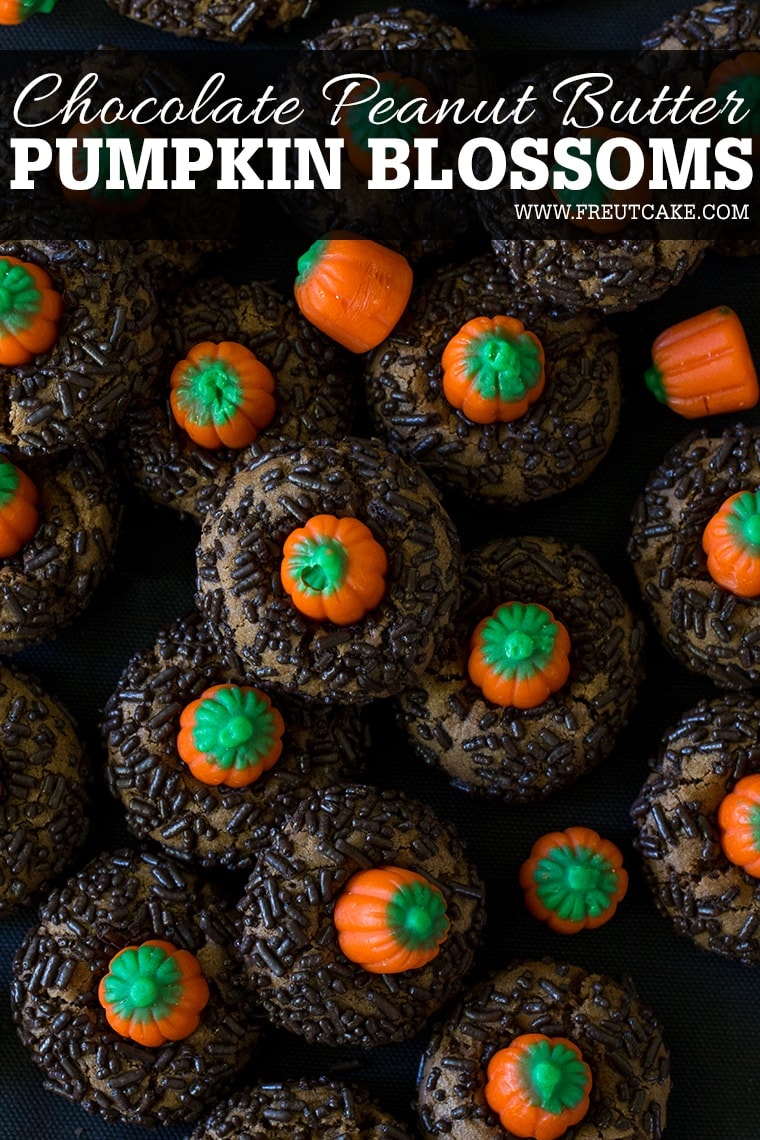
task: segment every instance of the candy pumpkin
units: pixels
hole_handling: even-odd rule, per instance
[[[552,167],[552,193],[557,200],[571,208],[569,220],[573,225],[600,235],[616,233],[625,228],[629,221],[626,211],[622,208],[618,217],[614,208],[611,217],[602,216],[604,206],[624,207],[630,204],[643,205],[651,200],[649,185],[651,173],[651,165],[640,141],[634,136],[599,125],[577,130],[576,137],[591,139],[590,155],[580,158],[590,169],[590,182],[584,189],[565,188],[559,189],[554,187],[556,172],[565,169],[558,164]],[[636,144],[645,156],[644,174],[634,186],[626,190],[609,187],[600,178],[597,166],[597,156],[602,144],[611,139],[625,139]],[[610,162],[611,171],[616,180],[626,179],[630,171],[630,157],[623,148],[617,148]],[[578,207],[597,207],[599,216],[595,216],[589,211]]]
[[[592,1079],[591,1072],[578,1047],[570,1040],[560,1037],[550,1038],[540,1033],[518,1035],[507,1047],[496,1052],[488,1064],[485,1098],[490,1108],[499,1116],[502,1126],[510,1135],[537,1140],[555,1140],[584,1117],[588,1110]]]
[[[402,76],[395,72],[383,72],[359,82],[353,93],[352,104],[341,108],[338,119],[338,132],[345,144],[345,153],[352,165],[363,175],[372,174],[372,153],[369,146],[369,139],[400,139],[410,144],[418,137],[433,137],[437,132],[434,126],[421,124],[414,116],[404,123],[396,116],[401,107],[414,101],[426,118],[432,117],[436,109],[429,91],[419,80]],[[373,122],[370,117],[379,102],[384,104],[383,117],[388,121],[380,123]],[[385,110],[389,103],[393,109]],[[412,149],[410,159],[416,152]]]
[[[363,353],[378,346],[390,333],[404,312],[411,292],[413,277],[411,268],[403,256],[373,241],[350,235],[319,238],[300,259],[294,292],[297,305],[304,316],[321,331],[354,353]]]
[[[499,606],[492,615],[479,623],[472,636],[468,664],[469,677],[482,691],[485,698],[495,704],[525,709],[537,707],[566,683],[570,670],[570,638],[564,625],[555,619],[549,610],[540,605],[511,602]]]
[[[396,866],[384,866],[359,872],[350,879],[336,903],[333,917],[343,955],[370,973],[397,973],[419,968],[434,959],[447,936],[449,922],[446,916],[446,903],[440,890],[421,875]]]
[[[340,518],[330,515],[313,516],[303,527],[290,532],[284,544],[281,571],[282,585],[299,611],[316,621],[328,620],[338,625],[348,625],[359,621],[379,604],[385,593],[388,562],[385,552],[364,523],[352,517]]]
[[[271,372],[249,349],[235,342],[202,342],[194,346],[183,360],[176,363],[170,378],[171,389],[170,402],[175,420],[194,442],[205,448],[216,449],[221,447],[242,448],[255,441],[261,431],[271,423],[276,411],[274,395],[275,381]]]
[[[0,365],[12,366],[23,365],[46,352],[55,344],[58,334],[58,325],[63,309],[61,296],[54,289],[49,275],[37,265],[9,256],[1,256],[0,261]]]
[[[212,785],[222,784],[237,788],[249,785],[274,766],[282,751],[283,719],[266,694],[252,687],[223,684],[207,688],[199,698],[187,705],[181,714],[177,748],[180,757],[189,767],[194,777],[204,783]]]
[[[714,68],[709,77],[705,94],[716,99],[718,106],[725,105],[729,94],[735,91],[744,104],[744,110],[750,112],[741,122],[732,124],[724,114],[718,121],[722,133],[733,136],[751,136],[753,141],[752,158],[756,161],[760,156],[760,52],[756,50],[739,53],[735,58],[726,59]]]
[[[594,929],[607,922],[614,914],[627,889],[628,877],[622,866],[622,857],[618,848],[591,829],[583,827],[571,827],[562,832],[552,832],[537,840],[520,871],[520,883],[525,893],[526,904],[531,914],[559,933],[572,934],[584,929]]]
[[[108,1022],[115,1032],[144,1046],[157,1047],[169,1041],[181,1040],[193,1033],[200,1021],[200,1014],[209,999],[209,989],[196,957],[187,950],[177,948],[167,941],[150,939],[138,946],[128,946],[111,958],[107,974],[99,981],[98,996]]]
[[[22,23],[37,12],[44,13],[50,13],[58,0],[0,0],[0,25],[7,26],[14,26]]]
[[[760,597],[760,491],[743,491],[730,496],[710,519],[703,533],[702,545],[707,557],[707,570],[713,580],[726,590],[743,597]]]
[[[448,402],[462,411],[466,418],[476,423],[509,422],[522,416],[541,394],[545,386],[544,354],[541,341],[517,319],[506,316],[480,317],[468,321],[448,343],[441,358],[443,391]]]
[[[657,399],[685,418],[697,418],[703,416],[743,410],[754,407],[760,397],[757,375],[745,333],[737,314],[725,306],[719,306],[670,327],[658,336],[652,347],[652,366],[645,373],[646,385]]]
[[[126,215],[136,213],[146,206],[151,196],[150,188],[131,188],[125,183],[122,187],[108,186],[111,173],[111,151],[105,144],[98,147],[95,158],[91,157],[91,149],[84,146],[84,140],[94,140],[105,143],[112,139],[128,143],[136,166],[144,140],[151,136],[144,128],[127,120],[109,123],[97,118],[88,123],[76,123],[68,133],[67,138],[76,140],[79,145],[75,146],[71,158],[71,168],[75,185],[62,184],[63,195],[70,202],[82,205],[99,215]],[[97,176],[92,185],[80,185],[90,181],[89,177],[92,167],[97,167]],[[56,167],[60,179],[60,158]]]
[[[37,504],[38,497],[36,487],[26,474],[8,460],[0,456],[0,558],[9,558],[15,554],[29,541],[36,531],[39,523]]]
[[[718,813],[721,845],[727,858],[750,875],[760,879],[760,773],[741,778],[732,790],[721,802]]]

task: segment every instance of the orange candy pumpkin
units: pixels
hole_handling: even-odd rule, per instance
[[[236,342],[201,342],[193,347],[184,359],[176,364],[171,375],[171,409],[178,424],[201,448],[216,449],[221,447],[242,448],[255,441],[261,431],[271,423],[276,411],[274,395],[275,381],[271,372],[248,348]]]
[[[364,523],[352,517],[338,518],[331,515],[318,515],[310,519],[304,526],[290,533],[284,543],[281,570],[282,585],[299,611],[315,621],[328,620],[338,625],[348,625],[359,621],[379,604],[385,593],[388,562],[385,552]]]
[[[149,940],[138,946],[129,946],[117,953],[110,961],[107,974],[100,980],[98,998],[111,1029],[143,1046],[154,1047],[185,1038],[195,1031],[200,1021],[200,1014],[209,999],[209,988],[197,959],[192,953],[163,940]]]
[[[732,791],[721,802],[718,813],[718,821],[722,849],[729,860],[753,877],[760,879],[760,774],[752,774],[739,780]]]
[[[0,26],[15,26],[21,24],[37,12],[48,13],[52,11],[56,4],[57,0],[0,0]]]
[[[343,955],[370,973],[391,974],[419,968],[435,958],[447,936],[449,925],[444,897],[439,889],[418,873],[395,866],[385,866],[359,872],[350,879],[336,903],[333,917]]]
[[[14,555],[32,538],[39,524],[39,516],[37,508],[38,495],[36,487],[26,474],[8,460],[0,455],[0,558],[8,558]]]
[[[509,422],[521,417],[540,396],[545,386],[544,353],[540,340],[517,319],[507,316],[479,317],[468,321],[448,343],[441,358],[443,392],[449,403],[461,410],[465,417],[475,423]]]
[[[275,765],[282,751],[283,719],[266,694],[254,687],[223,684],[207,688],[199,698],[187,705],[181,715],[177,746],[178,754],[188,766],[193,776],[203,783],[238,788],[248,786]]]
[[[592,1077],[579,1049],[572,1041],[562,1037],[553,1038],[533,1033],[518,1036],[505,1048],[495,1053],[488,1064],[485,1097],[490,1108],[498,1114],[503,1127],[510,1135],[535,1140],[556,1140],[572,1126],[580,1122],[588,1111]]]
[[[639,139],[632,135],[600,125],[576,130],[577,138],[591,138],[592,152],[585,160],[592,168],[590,185],[584,189],[551,189],[556,200],[572,207],[569,220],[573,225],[599,235],[608,235],[621,231],[629,223],[626,215],[605,217],[601,216],[601,208],[605,206],[624,206],[630,204],[643,205],[651,200],[649,185],[651,173],[651,165]],[[613,139],[624,139],[636,144],[644,155],[644,174],[636,184],[627,190],[606,187],[597,174],[596,161],[596,152],[601,144]],[[630,171],[630,157],[623,148],[618,148],[613,155],[611,166],[616,180],[626,179]],[[581,204],[585,206],[600,206],[600,216],[593,216],[590,211],[577,209]],[[620,169],[615,169],[616,162]]]
[[[143,127],[128,120],[108,124],[98,117],[87,123],[78,122],[69,131],[66,137],[77,141],[71,159],[73,176],[77,184],[71,185],[62,184],[62,192],[67,201],[81,205],[99,215],[126,215],[138,212],[146,206],[153,192],[148,188],[132,189],[126,185],[122,187],[109,187],[107,183],[110,177],[110,152],[104,148],[99,149],[97,159],[90,159],[83,140],[90,139],[106,142],[111,139],[128,142],[137,163],[143,140],[150,138],[149,132]],[[94,184],[85,189],[81,184],[89,173],[91,161],[98,169],[98,177]],[[57,169],[59,179],[61,174],[59,158]]]
[[[569,654],[571,646],[567,629],[544,606],[511,602],[498,607],[492,615],[479,623],[472,635],[468,668],[470,680],[480,688],[485,698],[495,704],[525,709],[537,707],[566,683],[570,672]]]
[[[298,274],[294,288],[295,300],[302,314],[318,329],[354,353],[363,353],[378,346],[390,333],[404,312],[411,292],[413,277],[411,268],[403,256],[373,241],[350,235],[329,236],[314,243],[298,262]]]
[[[590,828],[571,827],[562,832],[551,832],[536,841],[520,872],[520,883],[525,893],[525,902],[532,915],[559,933],[574,934],[581,930],[597,928],[611,919],[627,890],[628,876],[622,865],[622,855],[617,847]]]
[[[413,101],[423,105],[426,117],[431,117],[435,109],[430,91],[417,79],[402,76],[395,72],[381,72],[360,82],[353,92],[352,106],[341,107],[338,120],[338,132],[345,144],[345,153],[352,165],[361,173],[368,176],[372,173],[372,152],[367,144],[369,139],[389,137],[410,142],[413,138],[422,136],[433,137],[437,132],[434,126],[428,126],[418,123],[416,118],[402,124],[394,113],[387,124],[375,124],[368,117],[378,101],[391,100],[397,109]],[[409,159],[416,153],[413,149]]]
[[[670,327],[658,336],[652,347],[652,366],[645,374],[646,384],[657,399],[685,418],[698,418],[703,416],[743,410],[754,407],[760,397],[757,374],[744,330],[736,313],[726,306],[719,306]]]
[[[760,492],[744,491],[730,496],[710,519],[703,534],[702,545],[707,557],[707,570],[714,581],[725,589],[739,596],[751,598],[760,596]]]
[[[37,265],[9,256],[1,256],[0,261],[0,365],[13,366],[24,365],[46,352],[55,344],[58,334],[58,323],[63,311],[62,298],[53,287],[49,275]]]

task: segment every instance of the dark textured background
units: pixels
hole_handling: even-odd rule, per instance
[[[384,785],[401,787],[434,805],[438,813],[456,822],[488,884],[489,925],[477,970],[500,967],[515,956],[561,956],[590,970],[632,976],[641,998],[660,1015],[672,1054],[673,1085],[666,1140],[756,1140],[760,1134],[756,1049],[760,996],[757,972],[710,956],[678,937],[656,912],[631,849],[628,810],[643,781],[663,730],[712,687],[671,662],[650,636],[647,651],[647,676],[634,717],[610,760],[575,786],[536,806],[509,807],[462,796],[449,789],[443,777],[418,765],[388,726],[384,708],[373,710],[374,744],[369,778]],[[689,425],[652,400],[641,382],[651,341],[667,325],[720,303],[732,304],[743,319],[759,361],[760,335],[757,328],[759,261],[707,257],[695,275],[660,301],[612,321],[621,341],[625,400],[620,431],[609,456],[586,484],[553,502],[511,513],[473,508],[458,500],[447,501],[467,546],[497,536],[532,532],[574,539],[589,547],[637,608],[636,588],[625,551],[631,506],[648,473],[667,447],[689,431]],[[126,511],[116,566],[84,617],[53,644],[23,653],[17,660],[65,702],[80,723],[99,773],[104,760],[96,732],[100,711],[129,655],[152,642],[157,629],[192,605],[196,526],[137,502],[126,492]],[[630,891],[613,921],[599,930],[568,938],[552,934],[526,914],[517,882],[518,868],[540,833],[574,824],[590,825],[622,847],[631,876]],[[514,12],[475,13],[456,3],[428,4],[484,44],[515,48],[630,47],[672,12],[665,0],[607,5],[601,0],[581,0]],[[7,991],[12,954],[35,915],[32,907],[2,922],[0,930],[0,1140],[121,1140],[138,1135],[133,1127],[106,1124],[42,1089],[41,1077],[18,1043],[10,1020]],[[250,1080],[343,1072],[366,1083],[383,1107],[410,1121],[416,1068],[424,1039],[359,1057],[346,1050],[305,1047],[298,1038],[275,1033],[262,1058],[248,1069]],[[183,42],[142,29],[114,15],[101,0],[61,0],[53,15],[37,17],[19,29],[0,29],[0,48],[89,47],[105,42],[130,49],[181,47]],[[229,261],[227,268],[238,277],[279,277],[287,288],[300,243],[289,239],[268,238]],[[87,854],[125,839],[120,812],[100,787]],[[323,4],[322,11],[296,27],[289,40],[320,31],[333,13],[342,15],[350,9]],[[244,49],[256,51],[283,42],[279,36],[264,33]],[[163,1131],[166,1140],[185,1138],[190,1129],[174,1128]]]

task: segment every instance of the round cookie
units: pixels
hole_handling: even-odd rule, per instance
[[[48,460],[24,460],[18,465],[35,485],[38,495],[39,524],[31,539],[12,556],[0,559],[0,653],[13,653],[54,636],[85,609],[112,559],[121,511],[115,481],[99,449],[87,453],[77,452]]]
[[[331,787],[303,802],[273,839],[271,850],[261,855],[240,902],[238,950],[243,957],[256,1000],[277,1025],[304,1036],[308,1042],[369,1048],[409,1039],[457,991],[480,943],[484,921],[482,884],[475,868],[468,863],[453,825],[439,821],[430,808],[399,793],[354,785]],[[333,917],[338,898],[355,872],[389,864],[416,872],[438,887],[446,900],[449,932],[433,960],[418,968],[390,974],[371,973],[342,954]]]
[[[673,83],[674,88],[683,87],[688,81],[694,90],[701,91],[707,83],[712,69],[726,58],[727,54],[735,54],[760,49],[760,12],[756,4],[739,0],[707,0],[707,2],[679,12],[645,37],[642,42],[644,63],[651,52],[663,51],[671,53],[684,50],[689,52],[681,65],[674,53],[668,56],[668,71],[676,69],[679,74],[677,83]],[[760,253],[760,239],[730,239],[715,242],[715,252],[736,256],[746,256]],[[750,208],[751,214],[755,214],[758,207],[756,190],[755,199]]]
[[[414,297],[400,323],[368,361],[366,376],[370,408],[375,424],[393,450],[417,460],[436,482],[460,488],[474,497],[509,507],[557,494],[587,478],[609,449],[617,427],[620,407],[620,384],[616,337],[598,321],[584,314],[558,321],[536,312],[534,298],[513,292],[505,270],[494,257],[483,257],[435,275]],[[449,402],[443,391],[441,357],[449,341],[473,318],[500,316],[515,317],[542,342],[545,358],[546,387],[526,412],[510,422],[475,423]]]
[[[431,668],[398,699],[402,721],[414,750],[427,763],[442,768],[456,788],[511,801],[524,802],[541,798],[570,783],[604,759],[610,753],[634,706],[637,682],[641,679],[642,624],[634,618],[621,594],[589,553],[577,546],[552,539],[516,537],[491,543],[466,556],[462,605]],[[468,677],[467,664],[471,635],[479,622],[508,600],[543,605],[567,628],[571,641],[569,681],[542,704],[527,710],[493,704]]]
[[[54,880],[84,841],[88,824],[90,767],[70,716],[32,677],[0,666],[0,917],[23,904]]]
[[[427,477],[374,441],[349,438],[339,442],[324,440],[297,450],[284,443],[240,472],[221,490],[205,518],[198,553],[198,604],[221,647],[239,657],[243,671],[272,686],[311,699],[361,704],[403,690],[430,662],[459,597],[460,554],[457,535]],[[379,604],[358,621],[340,626],[307,618],[295,607],[280,581],[283,545],[290,533],[318,515],[353,516],[366,525],[387,554],[386,592]]]
[[[159,633],[152,650],[134,655],[122,674],[115,691],[107,703],[102,726],[107,748],[107,777],[111,792],[124,804],[128,829],[140,839],[150,838],[182,857],[206,866],[240,869],[249,867],[257,853],[266,847],[271,831],[312,791],[357,774],[366,743],[358,713],[351,708],[327,708],[280,696],[273,703],[285,720],[284,750],[273,768],[243,788],[201,783],[178,756],[177,743],[181,712],[207,689],[218,684],[256,685],[223,661],[198,614],[190,614]]]
[[[201,517],[213,492],[235,472],[282,435],[301,442],[318,437],[344,434],[349,428],[353,411],[350,381],[341,360],[340,351],[301,316],[295,306],[262,282],[236,286],[216,278],[190,287],[168,302],[163,315],[170,331],[170,348],[158,386],[150,399],[124,417],[119,434],[119,444],[125,473],[156,502]],[[274,375],[277,410],[271,424],[260,432],[253,452],[222,447],[214,451],[196,444],[176,422],[169,404],[169,377],[175,364],[184,358],[194,345],[203,342],[236,341],[248,347]]]
[[[503,1127],[485,1100],[486,1069],[492,1056],[523,1033],[565,1038],[578,1047],[592,1075],[589,1109],[583,1119],[564,1134],[570,1140],[598,1140],[602,1137],[618,1140],[660,1140],[666,1125],[666,1105],[670,1089],[669,1058],[658,1020],[631,991],[605,975],[591,973],[570,964],[547,961],[519,961],[466,991],[425,1049],[419,1074],[418,1107],[422,1135],[426,1137],[456,1135],[457,1140],[497,1140],[515,1135]]]
[[[652,771],[631,810],[635,833],[634,845],[642,856],[644,870],[659,910],[672,922],[677,932],[686,936],[703,949],[747,964],[760,962],[760,890],[758,880],[726,857],[720,841],[718,822],[719,805],[741,778],[760,772],[757,741],[760,736],[760,703],[745,695],[733,694],[702,701],[684,715],[665,735]]]
[[[411,1140],[408,1130],[372,1103],[364,1090],[323,1078],[276,1083],[258,1084],[234,1095],[225,1103],[220,1105],[192,1133],[188,1140],[270,1140],[279,1136],[287,1140]]]
[[[651,475],[633,510],[633,531],[628,548],[643,597],[652,620],[667,650],[683,665],[727,688],[746,688],[760,683],[760,611],[755,600],[738,597],[715,583],[708,572],[701,539],[707,523],[731,494],[760,487],[760,427],[735,424],[716,437],[706,428],[696,430],[672,448]]]
[[[642,303],[656,299],[697,266],[710,243],[690,234],[672,236],[658,221],[634,220],[613,236],[567,222],[561,230],[557,221],[554,234],[548,237],[546,218],[525,212],[518,222],[516,208],[538,205],[550,210],[555,200],[550,186],[540,190],[512,189],[507,180],[491,190],[479,190],[475,199],[482,223],[491,238],[494,251],[505,266],[514,289],[532,292],[541,302],[561,312],[589,311],[607,314],[632,310]],[[523,94],[528,78],[538,92],[529,117],[521,124],[506,123],[490,133],[508,151],[523,139],[537,137],[548,140],[549,154],[560,137],[577,133],[577,127],[563,124],[564,105],[547,94],[576,72],[572,63],[561,61],[549,64],[506,90],[503,95],[510,106]],[[614,80],[610,91],[596,100],[609,118],[615,100],[631,101],[641,94],[641,76],[605,62],[605,68]],[[644,129],[637,129],[644,143]]]
[[[292,20],[309,15],[314,0],[234,0],[233,4],[220,0],[107,0],[108,5],[120,15],[160,31],[170,32],[176,35],[235,44],[244,42],[260,20],[267,27],[281,27],[286,31]]]
[[[130,402],[150,387],[161,357],[161,338],[156,329],[157,307],[148,279],[138,271],[130,243],[122,241],[25,240],[0,242],[0,258],[11,257],[39,266],[49,275],[54,289],[62,296],[63,310],[54,347],[24,365],[0,366],[0,446],[28,455],[50,455],[103,436],[117,424]]]
[[[427,99],[436,107],[446,98],[475,105],[480,91],[479,73],[469,55],[474,43],[456,27],[447,24],[436,14],[394,7],[385,11],[359,13],[346,23],[335,19],[326,31],[305,41],[303,52],[289,74],[284,96],[298,99],[303,114],[292,126],[275,128],[275,134],[283,138],[311,139],[321,146],[325,139],[343,138],[339,188],[331,189],[317,183],[310,189],[290,189],[278,199],[289,217],[313,240],[332,230],[347,230],[401,249],[412,261],[450,245],[452,234],[461,240],[472,227],[476,215],[470,195],[461,183],[447,190],[414,188],[412,183],[394,188],[367,188],[371,162],[367,138],[394,135],[409,143],[413,166],[415,138],[430,138],[434,129],[437,146],[435,164],[451,167],[462,139],[461,130],[449,120],[433,128],[395,120],[392,126],[377,126],[367,117],[375,102],[358,103],[359,94],[366,98],[370,91],[356,93],[357,104],[335,123],[337,100],[346,84],[337,80],[348,73],[377,76],[379,96],[393,100],[397,107],[415,98]],[[294,152],[287,157],[288,177],[297,182],[299,160]]]
[[[98,856],[50,897],[41,909],[39,925],[28,933],[14,960],[11,1004],[20,1039],[45,1074],[47,1088],[111,1121],[151,1126],[193,1122],[224,1092],[247,1063],[259,1038],[259,1027],[232,954],[232,926],[215,887],[201,882],[171,859],[123,850]],[[158,939],[193,953],[211,991],[197,1028],[186,1038],[151,1047],[119,1035],[109,1024],[96,992],[113,956],[125,948]]]

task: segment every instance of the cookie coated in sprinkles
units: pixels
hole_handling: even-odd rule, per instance
[[[556,495],[587,478],[608,451],[617,428],[620,408],[620,386],[616,336],[599,321],[584,315],[559,321],[543,316],[534,298],[512,288],[507,272],[494,257],[483,257],[438,274],[417,293],[402,321],[367,363],[366,380],[371,415],[392,449],[420,463],[434,481],[460,488],[473,497],[508,507]],[[446,345],[471,318],[505,314],[518,319],[541,341],[546,358],[546,388],[527,412],[508,423],[474,423],[449,403],[442,390],[441,356]]]
[[[155,392],[123,418],[118,437],[122,462],[128,477],[157,503],[200,517],[217,488],[273,441],[282,436],[298,441],[343,434],[349,429],[353,410],[351,387],[341,352],[298,314],[294,304],[260,281],[236,286],[215,277],[187,288],[165,304],[165,319],[171,339]],[[195,345],[205,342],[219,343],[226,341],[239,342],[252,351],[271,371],[275,380],[276,413],[271,424],[260,433],[253,450],[222,448],[213,451],[195,444],[176,422],[169,406],[169,379],[173,366]]]
[[[677,931],[705,950],[748,964],[760,963],[760,893],[758,880],[730,861],[722,850],[717,815],[722,801],[743,777],[760,773],[760,757],[757,746],[760,735],[760,702],[744,695],[732,694],[702,702],[684,714],[665,735],[650,775],[630,811],[635,829],[634,845],[642,856],[645,874],[660,912],[670,920]]]
[[[196,599],[211,632],[224,651],[238,656],[242,670],[275,687],[325,702],[362,703],[400,691],[427,665],[439,645],[446,623],[459,599],[460,552],[456,532],[426,476],[389,452],[380,442],[350,437],[342,441],[322,440],[299,449],[284,442],[238,473],[217,495],[204,520],[198,555],[198,593]],[[304,618],[287,596],[278,576],[286,537],[314,516],[326,514],[340,517],[352,515],[368,526],[388,557],[387,590],[378,606],[353,625],[337,626]]]
[[[432,668],[398,698],[400,719],[416,752],[424,762],[442,768],[456,788],[510,801],[525,802],[541,798],[571,783],[608,756],[628,719],[636,699],[636,686],[642,675],[643,626],[633,616],[622,595],[588,552],[577,546],[551,539],[522,537],[493,542],[467,555],[463,585],[463,603]],[[530,710],[501,707],[486,700],[467,675],[467,659],[471,635],[478,622],[506,601],[542,604],[567,627],[571,641],[569,681],[542,704]]]
[[[41,909],[39,925],[29,932],[14,958],[11,1005],[21,1041],[45,1074],[47,1088],[111,1121],[154,1126],[193,1122],[228,1090],[236,1074],[245,1066],[258,1043],[260,1028],[232,952],[233,926],[217,891],[167,857],[122,850],[100,855],[49,897]],[[97,997],[98,986],[116,952],[152,939],[165,940],[196,955],[211,993],[197,1029],[184,1039],[151,1048],[121,1036],[110,1027]]]
[[[126,667],[106,707],[102,727],[108,754],[107,778],[112,794],[120,799],[126,811],[127,827],[140,839],[151,838],[180,857],[203,866],[245,870],[268,843],[270,834],[308,793],[342,779],[357,778],[367,743],[358,710],[344,706],[325,707],[281,695],[273,702],[285,719],[284,749],[274,768],[253,784],[243,788],[204,784],[194,778],[176,752],[181,711],[214,684],[251,685],[256,680],[244,677],[224,661],[196,612],[161,630],[152,649],[135,655]]]
[[[409,1039],[458,989],[480,943],[485,919],[482,883],[452,825],[438,820],[430,808],[400,793],[358,785],[337,786],[304,800],[260,857],[239,904],[239,937],[237,943],[256,999],[273,1022],[314,1042],[370,1048]],[[445,898],[450,930],[436,957],[420,968],[387,974],[370,973],[341,953],[333,918],[334,907],[349,879],[358,871],[390,863],[417,872],[440,890]]]
[[[158,309],[147,277],[138,271],[130,242],[121,241],[26,240],[0,242],[0,255],[30,261],[46,271],[64,300],[58,338],[50,351],[28,364],[0,370],[0,444],[19,454],[48,456],[103,436],[116,425],[130,402],[151,386],[161,357],[162,337],[157,326]]]
[[[659,1022],[631,991],[605,975],[589,973],[579,967],[547,960],[517,962],[466,991],[446,1020],[436,1028],[423,1056],[418,1082],[418,1111],[422,1135],[428,1137],[452,1136],[459,1140],[495,1140],[508,1134],[487,1104],[484,1093],[487,1065],[494,1053],[520,1035],[535,1033],[574,1041],[591,1070],[593,1084],[589,1109],[583,1120],[563,1133],[563,1140],[597,1140],[607,1136],[622,1140],[661,1140],[666,1123],[666,1105],[670,1089],[670,1063]]]
[[[739,597],[715,583],[708,572],[701,540],[708,522],[731,494],[755,489],[760,479],[760,427],[736,424],[713,436],[708,428],[699,429],[674,446],[650,476],[633,509],[633,527],[628,549],[643,598],[665,647],[686,668],[707,676],[725,688],[744,689],[760,684],[760,610],[754,600]]]
[[[254,1140],[281,1137],[285,1140],[411,1140],[407,1129],[373,1104],[363,1089],[324,1078],[304,1079],[298,1081],[258,1084],[234,1095],[225,1103],[217,1107],[192,1133],[189,1140],[235,1140],[239,1137]]]

